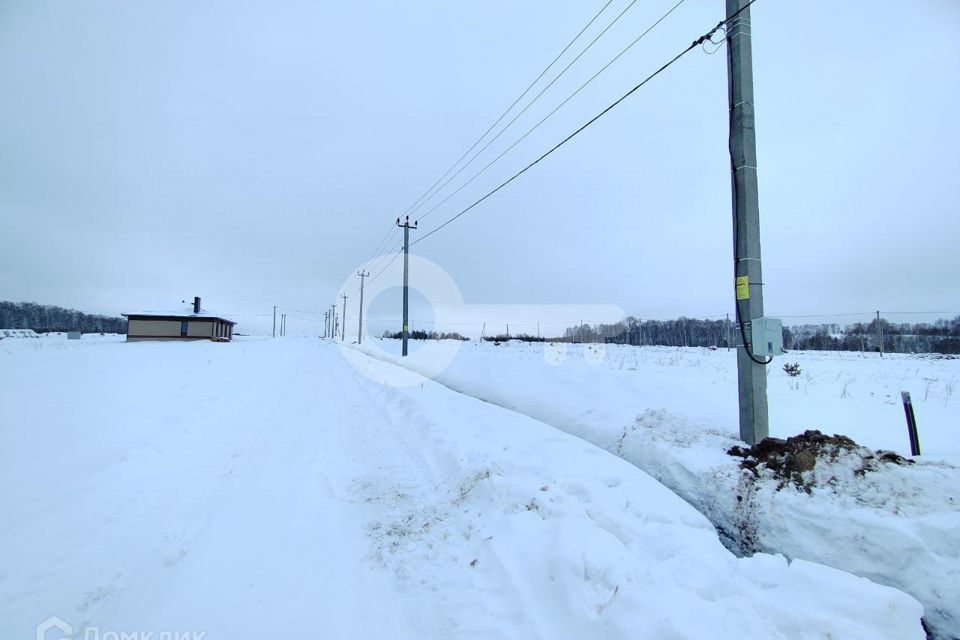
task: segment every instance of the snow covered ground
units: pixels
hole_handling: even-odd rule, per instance
[[[470,342],[462,345],[455,359],[435,378],[449,387],[536,418],[607,449],[650,473],[710,518],[731,548],[744,555],[760,550],[828,564],[906,590],[926,604],[929,622],[941,637],[960,637],[960,507],[955,496],[960,480],[960,469],[948,461],[960,460],[960,438],[956,437],[958,401],[952,392],[960,374],[960,361],[921,356],[833,353],[790,353],[769,370],[770,435],[785,437],[811,429],[848,435],[862,444],[909,453],[899,390],[912,390],[924,455],[913,466],[879,465],[876,472],[856,473],[863,458],[852,454],[812,471],[819,483],[810,494],[793,486],[783,491],[777,478],[744,478],[737,459],[725,453],[737,443],[736,365],[733,351],[625,346]],[[362,349],[398,363],[396,340],[366,341]],[[403,365],[426,372],[432,361],[426,350],[406,359]],[[799,362],[802,376],[791,378],[781,369],[784,362]]]
[[[120,336],[69,342],[53,338],[0,347],[0,514],[0,638],[33,638],[36,625],[54,614],[71,625],[77,639],[94,627],[101,633],[205,632],[207,638],[663,638],[922,638],[920,603],[896,590],[819,565],[765,554],[739,559],[724,548],[706,518],[633,464],[534,419],[465,396],[425,379],[401,388],[372,381],[397,376],[396,366],[356,354],[349,366],[331,343],[314,339],[238,340],[232,343],[125,343]]]

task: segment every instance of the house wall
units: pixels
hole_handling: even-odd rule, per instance
[[[227,324],[221,321],[187,319],[187,336],[181,336],[181,320],[139,319],[129,319],[128,324],[127,341],[146,340],[177,340],[213,338],[217,337],[217,327],[220,326],[220,336],[227,336],[232,337],[232,331]]]
[[[211,337],[214,335],[213,331],[214,323],[211,321],[188,321],[188,326],[187,337]],[[177,331],[177,335],[179,335],[179,325]]]
[[[172,337],[180,337],[180,322],[176,321],[154,320],[129,320],[127,335],[129,336]]]

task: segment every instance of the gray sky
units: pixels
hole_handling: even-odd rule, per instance
[[[0,299],[48,303],[108,314],[165,307],[199,294],[211,310],[237,314],[249,328],[268,326],[253,314],[270,312],[273,304],[308,310],[325,308],[406,208],[483,132],[603,4],[598,2],[382,3],[4,0],[0,13]],[[874,310],[956,310],[960,305],[960,121],[960,3],[953,0],[806,2],[759,0],[753,10],[761,217],[767,313],[785,316]],[[733,298],[725,56],[696,50],[526,175],[415,249],[451,274],[468,304],[612,304],[640,317],[711,316],[730,312]],[[429,230],[550,147],[715,24],[723,16],[723,1],[688,0],[644,40],[479,179],[426,218],[415,236]],[[673,5],[676,0],[641,0],[479,160],[494,157]],[[595,34],[630,2],[615,0],[586,36]],[[375,302],[384,313],[395,305],[395,290]]]

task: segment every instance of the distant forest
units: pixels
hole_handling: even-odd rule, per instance
[[[654,320],[642,321],[629,316],[625,321],[609,325],[586,325],[569,328],[561,340],[571,342],[597,342],[638,345],[721,347],[738,344],[738,325],[722,320],[703,320],[684,318],[662,321]],[[879,351],[877,320],[867,323],[856,323],[842,327],[838,324],[812,324],[783,327],[784,349],[794,350]],[[960,315],[950,320],[939,320],[933,323],[893,323],[880,319],[884,352],[959,354],[960,350]]]
[[[486,340],[515,340],[704,347],[726,347],[738,343],[737,324],[723,320],[705,320],[682,317],[674,320],[645,320],[630,317],[615,324],[584,325],[568,328],[562,336],[540,338],[526,335],[509,335],[485,336]],[[88,314],[55,306],[32,303],[0,302],[0,329],[32,329],[39,333],[77,331],[88,333],[125,333],[127,323],[124,318]],[[844,326],[837,324],[813,324],[783,327],[784,347],[789,350],[878,351],[877,320],[866,323],[856,323]],[[884,351],[894,353],[927,353],[960,354],[960,315],[950,320],[942,319],[932,323],[894,323],[881,319]],[[468,339],[457,333],[413,331],[411,339]],[[387,331],[382,337],[401,338],[400,334]]]
[[[568,328],[562,336],[540,337],[523,334],[484,335],[483,340],[503,342],[511,340],[530,342],[555,342],[704,347],[723,347],[735,345],[739,341],[737,324],[723,320],[703,320],[683,317],[673,320],[645,320],[630,317],[615,324],[584,325]],[[837,324],[812,324],[783,327],[783,337],[786,350],[878,351],[877,320],[867,323],[857,323],[844,326]],[[933,323],[892,323],[881,319],[884,352],[893,353],[927,353],[960,354],[960,315],[951,320],[939,320]],[[458,333],[414,331],[410,337],[415,340],[438,339],[468,340]],[[397,339],[401,338],[401,333],[386,331],[381,337]]]
[[[127,320],[121,317],[111,317],[87,314],[74,310],[48,305],[29,303],[0,302],[0,329],[32,329],[38,333],[79,331],[83,333],[126,333]]]

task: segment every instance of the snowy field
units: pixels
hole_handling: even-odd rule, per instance
[[[471,391],[493,394],[522,380],[523,406],[546,405],[536,413],[554,410],[564,417],[578,411],[589,416],[601,415],[605,423],[629,424],[645,410],[664,410],[695,423],[711,423],[736,435],[738,422],[736,358],[734,350],[697,348],[510,342],[495,346],[489,342],[464,342],[452,363],[438,378],[446,382],[471,381]],[[777,358],[767,373],[771,436],[786,437],[812,428],[828,433],[842,433],[867,446],[910,454],[910,450],[900,392],[910,390],[917,418],[923,456],[960,463],[960,358],[947,359],[941,356],[844,352],[793,352]],[[399,355],[399,340],[365,340],[364,349]],[[791,378],[782,369],[784,363],[799,363],[801,376]],[[411,341],[411,354],[416,355],[421,345]],[[412,357],[414,368],[427,364]]]
[[[922,638],[920,603],[897,590],[810,562],[761,553],[740,559],[724,547],[706,517],[633,464],[541,421],[455,392],[424,378],[411,378],[393,365],[355,353],[347,363],[335,345],[316,339],[241,339],[231,343],[124,343],[121,336],[87,337],[76,343],[57,338],[0,342],[0,484],[0,639],[34,638],[36,625],[54,615],[71,625],[75,639],[90,633],[204,633],[208,640],[251,638]],[[470,344],[489,365],[479,376],[508,372],[518,395],[546,392],[521,364],[501,366]],[[581,375],[581,383],[555,398],[559,406],[594,384]],[[693,378],[712,366],[705,356],[698,367],[666,365]],[[587,371],[624,375],[617,363],[598,362]],[[605,412],[618,389],[581,410]],[[693,395],[688,409],[708,415],[710,409]],[[402,378],[414,384],[395,386],[374,381]],[[672,387],[662,379],[650,399]],[[647,401],[637,398],[630,423]]]
[[[784,438],[812,429],[845,435],[868,447],[910,453],[899,391],[912,391],[923,455],[910,465],[877,464],[868,451],[839,452],[834,461],[820,463],[804,477],[809,489],[787,486],[767,473],[756,479],[742,474],[738,459],[725,452],[739,444],[735,355],[734,351],[667,347],[469,342],[461,345],[455,359],[434,377],[450,388],[530,416],[589,441],[642,468],[709,517],[729,547],[740,556],[762,551],[824,563],[908,591],[926,605],[928,621],[940,638],[960,638],[960,505],[955,494],[960,484],[959,400],[953,393],[960,376],[960,360],[923,356],[814,352],[796,352],[777,359],[768,372],[771,435]],[[438,356],[415,343],[403,366],[427,372]],[[396,363],[399,341],[371,340],[361,349]],[[800,364],[801,376],[789,377],[781,368],[787,362]]]

